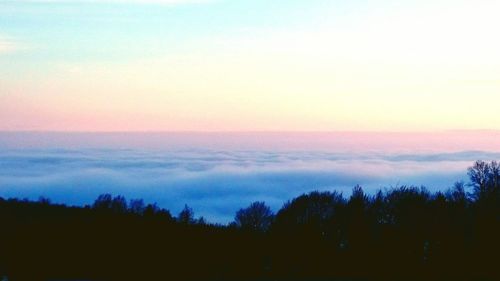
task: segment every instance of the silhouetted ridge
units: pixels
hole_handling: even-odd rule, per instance
[[[275,215],[264,202],[256,202],[237,211],[234,222],[226,226],[207,223],[204,218],[196,218],[193,210],[188,205],[175,217],[155,204],[147,204],[141,199],[127,200],[122,196],[100,195],[92,206],[74,207],[53,204],[46,198],[35,201],[0,198],[0,276],[5,275],[10,280],[99,280],[103,281],[150,280],[345,280],[500,280],[498,265],[500,258],[500,165],[496,162],[489,163],[478,161],[468,171],[470,183],[458,182],[446,192],[431,193],[423,187],[404,186],[368,194],[359,186],[354,187],[349,199],[337,192],[311,192],[288,201]]]

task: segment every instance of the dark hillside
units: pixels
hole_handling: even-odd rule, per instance
[[[496,162],[488,163],[478,161],[469,170],[470,184],[458,183],[446,192],[431,193],[422,187],[400,187],[368,195],[357,185],[348,199],[336,192],[312,192],[290,200],[275,214],[262,202],[257,202],[236,212],[235,222],[226,226],[209,224],[202,218],[196,219],[188,206],[176,217],[153,204],[145,205],[142,200],[126,201],[122,196],[101,195],[92,206],[74,207],[51,204],[49,200],[42,198],[37,202],[13,199],[0,199],[0,273],[12,280],[98,280],[107,281],[146,280],[403,280],[500,280],[500,166]]]

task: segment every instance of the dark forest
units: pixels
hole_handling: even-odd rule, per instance
[[[173,215],[167,210],[139,199],[127,201],[124,197],[105,194],[98,197],[92,205],[78,207],[53,204],[46,197],[35,201],[15,199],[0,199],[0,275],[11,281],[24,280],[90,280],[94,281],[161,280],[225,281],[292,280],[500,280],[500,163],[477,161],[468,170],[469,181],[457,183],[446,191],[430,192],[424,187],[402,186],[385,189],[372,194],[365,193],[361,186],[356,186],[348,198],[337,192],[311,192],[290,200],[275,213],[263,202],[256,202],[236,212],[234,222],[227,225],[212,224],[204,219],[196,217],[192,209],[187,206],[179,214]]]

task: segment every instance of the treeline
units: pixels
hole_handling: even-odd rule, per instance
[[[141,200],[127,201],[123,196],[100,195],[92,206],[78,207],[51,204],[49,200],[42,198],[37,202],[13,199],[0,199],[0,276],[7,276],[9,280],[99,280],[103,281],[152,280],[225,280],[229,281],[248,280],[500,280],[500,165],[496,162],[489,163],[478,161],[468,171],[470,183],[459,182],[447,191],[431,193],[423,187],[404,186],[367,194],[357,185],[348,199],[338,192],[313,192],[302,195],[286,203],[275,215],[264,202],[256,202],[236,213],[234,222],[227,225],[214,225],[194,216],[193,211],[187,206],[176,216],[154,204],[146,204]]]

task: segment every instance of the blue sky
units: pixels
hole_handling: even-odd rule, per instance
[[[288,29],[308,21],[313,24],[321,14],[316,13],[327,1],[317,1],[311,5],[303,1],[272,2],[266,1],[211,1],[190,3],[190,1],[179,1],[179,3],[164,3],[157,1],[142,3],[148,1],[2,1],[1,18],[0,23],[4,32],[37,49],[39,55],[44,60],[52,58],[66,60],[120,60],[125,61],[139,57],[147,57],[169,52],[179,51],[186,47],[205,47],[190,45],[215,36],[237,34],[254,30],[279,28]]]

